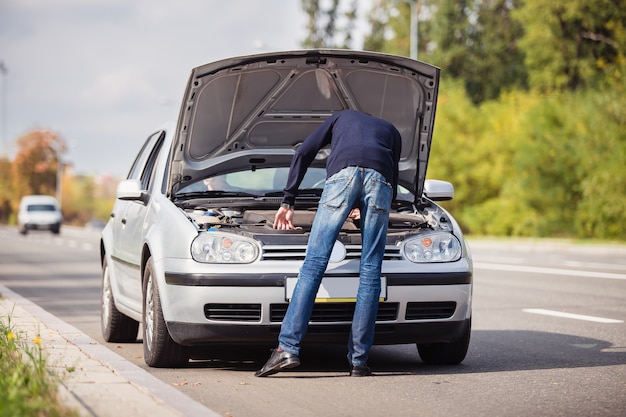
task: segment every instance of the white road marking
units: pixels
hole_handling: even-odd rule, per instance
[[[609,324],[618,323],[623,323],[623,320],[617,320],[599,317],[584,315],[575,314],[543,309],[523,309],[522,311],[527,313],[544,315],[556,317],[566,318],[580,320]]]
[[[23,239],[28,239],[30,243],[35,244],[51,244],[60,247],[69,247],[74,249],[79,248],[85,251],[90,251],[94,250],[94,244],[86,242],[81,242],[75,239],[64,237],[51,237],[43,235],[39,235],[32,233],[33,234],[23,237]],[[9,235],[8,233],[0,233],[0,237],[4,236]]]
[[[479,256],[480,262],[492,262],[502,264],[520,264],[526,261],[526,259],[521,257],[515,257],[495,256]]]
[[[590,271],[576,270],[541,267],[535,267],[515,265],[509,265],[477,262],[476,262],[475,261],[474,267],[481,269],[508,271],[519,272],[536,273],[552,275],[577,276],[582,277],[613,279],[626,280],[626,274],[600,272]]]
[[[626,269],[626,265],[620,264],[593,263],[586,262],[572,261],[564,261],[564,265],[569,267],[580,268],[608,269],[617,270],[621,271]]]

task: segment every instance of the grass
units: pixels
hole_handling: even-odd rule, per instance
[[[80,413],[65,406],[58,397],[58,387],[60,383],[60,377],[48,369],[48,362],[40,336],[35,336],[29,340],[24,334],[13,328],[11,324],[11,316],[0,317],[0,417],[78,417]]]

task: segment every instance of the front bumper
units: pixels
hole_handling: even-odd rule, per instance
[[[198,273],[198,268],[184,268],[184,263],[171,263],[167,266],[158,261],[154,264],[163,280],[159,284],[164,316],[170,335],[177,343],[188,346],[221,343],[275,343],[288,303],[286,279],[296,277],[301,263],[282,263],[281,269],[286,272],[277,273],[275,266],[264,268],[253,265],[219,269],[212,267]],[[462,337],[471,319],[472,271],[468,263],[464,260],[456,263],[432,265],[416,270],[414,264],[409,272],[406,264],[391,264],[383,273],[386,279],[386,299],[379,304],[375,344],[429,343],[454,341]],[[305,340],[309,343],[345,343],[349,334],[354,303],[344,300],[331,300],[327,302],[316,303]],[[358,261],[328,270],[325,277],[358,277]]]
[[[59,230],[61,225],[59,222],[51,223],[34,223],[30,222],[32,223],[26,223],[22,225],[22,229],[25,230],[47,230],[54,231]]]
[[[173,322],[168,322],[167,326],[171,336],[177,343],[188,346],[199,345],[239,343],[243,342],[257,344],[275,344],[280,330],[280,324],[264,325],[240,326]],[[379,345],[395,344],[453,342],[462,338],[470,327],[470,318],[458,321],[376,324],[374,344]],[[310,324],[302,343],[321,344],[341,344],[347,342],[350,330],[350,324],[328,325],[322,325]]]

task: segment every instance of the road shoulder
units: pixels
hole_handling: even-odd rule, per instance
[[[69,324],[59,319],[23,297],[0,284],[0,316],[10,317],[11,325],[17,331],[23,333],[27,341],[39,336],[51,370],[61,376],[60,396],[67,405],[78,410],[83,416],[112,417],[131,417],[152,415],[161,417],[178,416],[220,416],[211,410],[118,355]]]

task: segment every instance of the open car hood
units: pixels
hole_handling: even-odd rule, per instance
[[[422,195],[434,126],[440,71],[437,67],[404,57],[370,52],[323,49],[267,53],[233,58],[210,63],[193,69],[185,93],[172,148],[168,194],[172,194],[181,188],[203,177],[255,167],[269,167],[288,166],[298,145],[332,113],[346,109],[358,110],[393,123],[402,136],[399,182],[414,193],[417,201]],[[312,165],[325,166],[325,159],[321,157]]]

